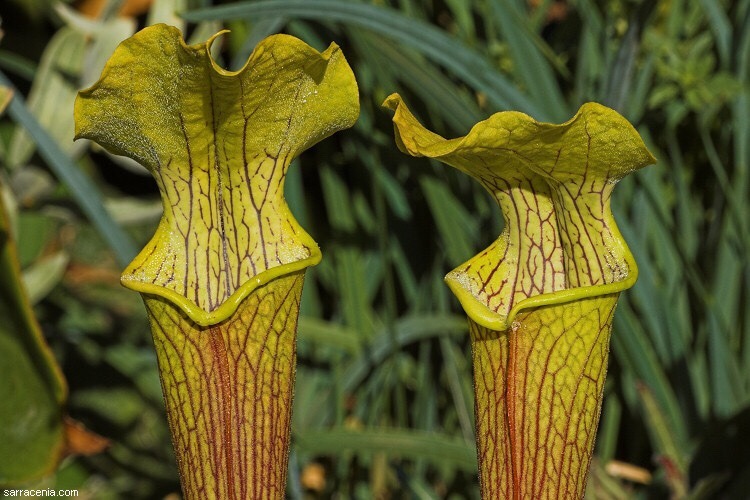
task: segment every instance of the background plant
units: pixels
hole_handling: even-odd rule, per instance
[[[118,41],[149,22],[164,21],[183,26],[192,41],[203,41],[222,24],[233,31],[215,46],[226,67],[238,68],[260,38],[277,30],[294,34],[319,49],[336,39],[358,75],[363,111],[357,126],[309,152],[287,180],[287,197],[301,223],[321,244],[324,262],[309,271],[302,310],[289,494],[293,498],[368,497],[471,498],[477,495],[468,335],[462,313],[442,282],[442,275],[486,245],[499,233],[501,222],[489,196],[459,174],[399,155],[393,145],[390,118],[379,106],[388,93],[399,91],[429,127],[446,136],[463,135],[473,123],[501,109],[519,109],[543,120],[565,121],[583,101],[595,100],[616,108],[635,124],[660,163],[622,181],[613,201],[618,223],[642,270],[638,284],[620,299],[612,340],[612,359],[589,494],[590,498],[741,497],[750,489],[750,456],[743,444],[750,435],[750,251],[750,95],[750,1],[511,0],[346,2],[333,0],[89,2],[61,6],[48,0],[23,0],[0,4],[5,36],[0,45],[0,68],[26,101],[14,100],[0,126],[2,173],[12,222],[18,230],[21,260],[37,316],[71,386],[68,412],[114,442],[107,452],[94,457],[69,459],[43,485],[77,488],[90,498],[157,498],[179,491],[147,325],[139,299],[118,286],[119,269],[152,233],[161,209],[156,187],[136,166],[72,141],[72,95],[94,80]],[[80,14],[97,6],[102,10],[96,19]],[[170,12],[179,9],[190,24]]]

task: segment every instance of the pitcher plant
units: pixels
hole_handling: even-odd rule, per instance
[[[500,236],[487,248],[449,273],[445,280],[468,315],[473,356],[476,430],[481,492],[484,499],[554,499],[583,497],[601,408],[613,316],[619,293],[635,284],[638,271],[633,258],[617,228],[610,209],[610,197],[615,184],[626,175],[655,161],[634,128],[615,111],[594,103],[585,104],[571,120],[559,125],[540,123],[519,112],[501,112],[474,126],[465,137],[447,140],[425,129],[414,117],[396,93],[383,104],[392,111],[397,146],[407,154],[437,159],[473,176],[492,195],[502,211],[506,225]]]
[[[75,105],[76,137],[93,140],[112,152],[133,158],[149,170],[160,189],[164,212],[153,238],[122,274],[121,284],[142,294],[152,330],[168,417],[185,499],[281,499],[285,491],[296,354],[296,329],[305,269],[319,262],[321,254],[317,244],[297,223],[284,200],[284,179],[291,160],[318,141],[354,124],[359,112],[358,91],[354,76],[340,49],[333,43],[322,54],[292,36],[276,35],[261,41],[243,68],[235,72],[220,68],[209,51],[218,34],[203,44],[186,45],[178,29],[158,24],[141,31],[118,46],[95,85],[80,92]]]

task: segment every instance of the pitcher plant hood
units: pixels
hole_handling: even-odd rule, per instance
[[[192,321],[203,326],[219,323],[229,317],[248,294],[272,279],[318,263],[321,257],[318,246],[293,218],[284,199],[284,177],[292,159],[317,142],[354,123],[359,113],[358,91],[354,76],[339,48],[334,43],[321,53],[288,34],[271,36],[259,44],[243,68],[235,72],[222,69],[211,56],[211,46],[221,32],[202,44],[186,45],[178,29],[161,24],[146,28],[121,44],[106,65],[98,82],[80,93],[75,105],[76,137],[93,140],[115,154],[129,156],[146,167],[157,181],[165,210],[154,237],[123,273],[122,283],[133,290],[165,298],[180,308]]]
[[[393,119],[397,145],[405,153],[437,159],[473,176],[491,193],[503,212],[505,227],[500,236],[486,249],[448,274],[445,280],[470,317],[480,325],[499,331],[508,329],[519,312],[526,309],[619,292],[632,286],[637,278],[637,266],[615,223],[610,208],[610,195],[615,184],[627,174],[655,162],[635,129],[617,112],[596,103],[585,103],[570,121],[558,125],[537,122],[521,112],[501,112],[475,125],[465,137],[447,140],[425,129],[410,112],[398,95],[394,93],[383,104],[395,112]]]

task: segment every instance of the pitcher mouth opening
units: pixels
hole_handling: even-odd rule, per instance
[[[274,280],[298,272],[303,271],[308,267],[316,265],[320,262],[322,256],[320,251],[316,245],[312,251],[310,256],[304,259],[270,268],[254,276],[245,282],[215,309],[207,311],[188,298],[173,290],[163,286],[127,278],[124,274],[120,283],[127,288],[141,293],[159,297],[166,300],[178,308],[192,321],[202,327],[214,326],[230,318],[237,310],[243,300],[256,290]]]
[[[570,288],[532,296],[515,303],[506,316],[491,310],[485,302],[478,299],[466,286],[454,271],[445,276],[445,282],[456,297],[469,318],[480,326],[497,331],[505,331],[511,329],[517,315],[523,311],[546,306],[562,305],[567,303],[619,293],[632,287],[638,279],[638,268],[631,254],[627,253],[624,258],[629,270],[626,276],[621,280],[610,283]]]

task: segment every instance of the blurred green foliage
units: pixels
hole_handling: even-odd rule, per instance
[[[31,480],[49,474],[56,469],[64,449],[63,407],[67,396],[67,389],[61,372],[44,340],[43,334],[35,318],[30,299],[25,292],[18,254],[5,205],[5,196],[0,201],[0,274],[4,278],[0,282],[0,316],[3,320],[0,324],[0,372],[4,373],[0,381],[0,440],[3,444],[3,452],[0,456],[0,483],[6,483]],[[4,112],[12,94],[7,87],[0,87],[0,115]],[[5,191],[4,185],[0,184],[0,190]]]
[[[76,90],[92,83],[119,40],[153,21],[179,25],[189,41],[202,41],[224,25],[233,31],[214,45],[225,67],[239,68],[259,39],[278,30],[294,34],[321,50],[334,39],[348,57],[360,84],[363,111],[357,126],[305,153],[287,180],[287,197],[300,222],[322,245],[324,262],[309,271],[303,299],[288,495],[292,498],[477,498],[470,351],[462,312],[441,281],[445,273],[494,240],[503,223],[489,197],[465,176],[395,151],[389,115],[379,108],[385,96],[397,90],[432,130],[455,137],[495,111],[517,108],[543,120],[564,121],[585,101],[596,100],[617,109],[634,123],[660,162],[621,183],[613,198],[617,219],[642,271],[638,285],[623,295],[616,316],[609,378],[588,497],[593,498],[746,498],[750,486],[750,320],[750,4],[750,0],[536,0],[387,0],[356,2],[331,0],[235,2],[180,0],[78,2],[78,7],[102,4],[99,18],[84,17],[74,6],[43,0],[4,0],[0,6],[5,36],[0,47],[0,69],[19,91],[0,127],[0,174],[10,189],[12,226],[17,228],[20,257],[35,312],[70,384],[69,413],[114,443],[104,454],[65,460],[58,472],[38,485],[80,489],[82,498],[160,498],[179,491],[148,326],[138,296],[118,287],[119,269],[151,235],[161,212],[156,187],[139,166],[72,140],[72,99]]]

